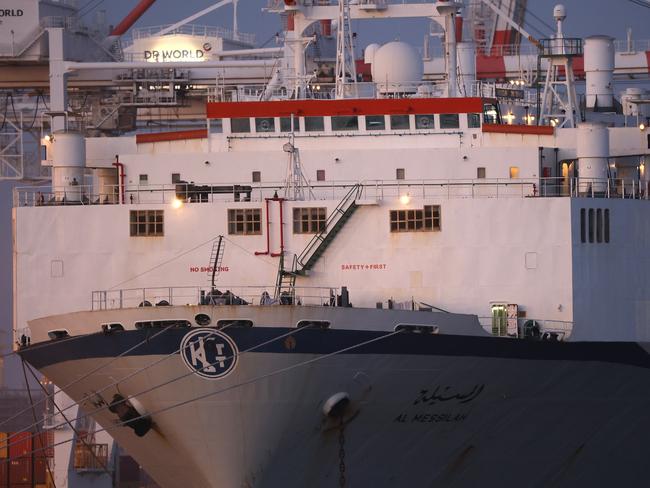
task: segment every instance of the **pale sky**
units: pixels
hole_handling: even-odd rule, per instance
[[[565,25],[565,35],[581,37],[597,34],[604,34],[623,39],[628,27],[632,27],[634,39],[650,39],[650,9],[639,6],[627,0],[565,0],[568,15]],[[0,351],[7,351],[10,346],[12,301],[11,294],[12,282],[11,233],[11,183],[0,181]],[[353,28],[358,34],[358,45],[364,46],[371,42],[386,42],[397,38],[420,46],[428,25],[422,21],[393,21],[389,23],[354,23]],[[266,1],[254,0],[241,0],[239,4],[239,31],[256,33],[259,45],[270,39],[281,28],[278,18],[271,14],[261,14],[262,7],[266,5]],[[204,0],[158,0],[135,26],[151,26],[175,22],[215,3]],[[116,24],[137,4],[139,0],[77,0],[80,7],[89,3],[106,9],[109,23]],[[549,25],[553,25],[552,8],[558,2],[549,0],[528,0],[529,22],[533,27],[544,29],[537,17]],[[197,20],[196,24],[232,27],[232,7],[228,6]],[[5,377],[10,386],[21,386],[21,380],[13,373]],[[531,28],[530,33],[538,37],[538,32]],[[91,20],[93,12],[84,17]]]

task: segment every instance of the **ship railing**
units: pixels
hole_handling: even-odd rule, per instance
[[[281,298],[277,301],[272,299],[276,285],[262,286],[238,285],[234,286],[224,285],[217,285],[217,291],[213,291],[210,287],[188,286],[172,287],[155,287],[124,289],[92,291],[92,311],[128,308],[198,305],[279,305],[290,304]],[[322,287],[296,286],[295,295],[295,305],[312,306],[336,306],[336,298],[340,291],[337,287]],[[211,272],[211,266],[190,266],[190,272],[207,274]]]
[[[108,444],[104,443],[89,443],[78,440],[76,442],[74,454],[74,469],[78,472],[94,472],[106,470],[108,465]]]
[[[573,322],[567,321],[543,319],[525,318],[508,319],[504,317],[493,317],[479,317],[479,322],[485,331],[495,336],[535,340],[563,341],[570,338],[573,328]]]
[[[184,35],[207,38],[220,38],[238,41],[251,45],[255,45],[255,34],[250,33],[236,32],[230,29],[224,27],[193,24],[185,24],[178,27],[165,35]],[[158,37],[158,33],[172,25],[173,24],[165,24],[167,25],[150,26],[132,29],[131,37],[123,40],[123,46],[131,46],[136,39],[144,39],[152,37]]]
[[[284,87],[269,88],[259,84],[243,85],[221,85],[217,88],[208,91],[208,102],[240,102],[264,100],[309,99],[326,100],[335,99],[335,83],[322,83],[315,80],[306,83],[302,80],[293,80],[289,78],[287,84],[302,87],[297,93]],[[440,97],[444,96],[447,85],[445,81],[419,81],[385,82],[380,81],[374,82],[360,81],[355,84],[349,83],[346,87],[347,97],[359,99],[394,98],[419,98]]]
[[[443,179],[401,180],[363,180],[362,185],[361,199],[381,200],[406,196],[416,198],[522,198],[555,197],[625,199],[645,200],[649,199],[650,181],[616,178],[608,179],[547,177],[549,178]],[[179,200],[183,203],[261,202],[276,195],[284,195],[285,182],[241,183],[226,185],[221,182],[200,184],[126,185],[123,194],[123,203],[133,205],[169,204]],[[116,185],[102,185],[101,190],[91,185],[71,185],[64,187],[46,187],[42,186],[20,187],[14,189],[14,207],[101,205],[119,204],[122,198],[120,186]],[[359,181],[347,180],[328,182],[312,182],[305,186],[307,198],[314,200],[340,200]]]

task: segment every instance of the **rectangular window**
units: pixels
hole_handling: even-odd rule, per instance
[[[261,172],[259,171],[253,171],[252,174],[252,182],[256,183],[261,182]]]
[[[396,179],[399,180],[404,180],[405,178],[405,169],[403,168],[397,168],[396,171]]]
[[[311,207],[309,208],[293,208],[293,232],[296,234],[302,234],[317,233],[326,229],[326,208],[322,207]]]
[[[275,132],[275,123],[274,118],[270,117],[264,118],[256,118],[255,121],[256,132],[260,133],[269,132]]]
[[[650,134],[648,134],[647,137],[647,144],[649,150],[650,148]]]
[[[316,175],[317,182],[318,181],[325,181],[325,170],[324,170],[320,169],[322,170],[317,170]]]
[[[320,116],[308,116],[304,117],[305,131],[309,132],[314,131],[324,131],[324,118]]]
[[[280,131],[283,132],[290,132],[292,131],[291,122],[292,117],[280,117]],[[298,123],[298,119],[294,117],[294,131],[298,131],[299,130]]]
[[[257,208],[250,209],[228,209],[228,233],[234,235],[257,235],[261,234],[261,209]]]
[[[408,115],[390,115],[390,124],[391,130],[406,130],[410,129],[410,121]]]
[[[499,117],[497,107],[494,103],[484,103],[484,112],[483,116],[484,123],[495,124],[499,123]]]
[[[130,212],[130,236],[164,236],[164,210],[134,210]]]
[[[386,126],[385,125],[385,115],[369,115],[365,116],[366,126],[366,130],[385,130]]]
[[[588,231],[589,243],[593,243],[594,241],[594,209],[589,209],[588,212]]]
[[[610,213],[609,209],[605,209],[604,212],[604,242],[609,244],[610,240]]]
[[[251,132],[250,119],[248,118],[234,118],[230,120],[231,124],[231,133],[247,133]]]
[[[171,179],[172,183],[179,183],[181,180],[180,173],[172,173],[171,175]]]
[[[469,113],[468,115],[467,113],[468,124],[468,128],[480,128],[481,124],[481,114],[475,113]]]
[[[580,210],[580,228],[581,242],[584,243],[586,242],[586,211],[584,208]]]
[[[434,115],[415,115],[415,121],[416,129],[435,129],[435,122]]]
[[[452,129],[459,128],[459,114],[440,114],[440,129]]]
[[[484,167],[477,167],[477,179],[485,179],[486,177],[486,168]]]
[[[441,228],[441,219],[440,206],[436,205],[425,206],[423,209],[390,210],[390,228],[391,232],[407,232],[430,231],[439,231]]]
[[[511,179],[515,179],[519,177],[519,167],[516,167],[514,166],[509,168],[509,176]]]
[[[148,183],[148,175],[146,174],[140,174],[139,177],[139,184],[142,185],[147,185]]]
[[[358,130],[358,116],[332,116],[331,121],[332,131],[354,130]]]
[[[597,209],[596,212],[596,242],[601,243],[603,242],[603,220],[602,209]]]

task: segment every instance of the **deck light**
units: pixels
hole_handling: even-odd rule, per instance
[[[642,131],[644,131],[646,127],[647,126],[643,123],[640,123],[639,125],[639,129]]]
[[[400,196],[400,203],[404,204],[402,205],[407,205],[409,204],[411,199],[410,194],[411,193],[407,193],[405,194]]]
[[[183,203],[182,200],[176,197],[172,200],[171,204],[174,209],[178,209],[182,207]]]

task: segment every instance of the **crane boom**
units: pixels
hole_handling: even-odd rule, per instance
[[[539,48],[541,45],[539,41],[529,33],[520,25],[510,18],[510,16],[499,7],[490,0],[481,0],[498,15],[500,16],[510,25],[525,37],[533,44]]]

